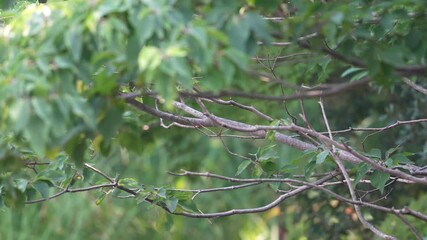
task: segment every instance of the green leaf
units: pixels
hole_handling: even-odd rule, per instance
[[[275,183],[271,183],[267,184],[272,188],[273,191],[277,191],[279,188],[281,183],[279,182],[273,182]]]
[[[243,70],[247,68],[249,58],[243,53],[234,49],[228,49],[224,52],[226,57],[237,66],[241,69]]]
[[[2,191],[2,194],[0,200],[3,200],[6,206],[13,208],[21,208],[25,205],[24,204],[26,198],[24,193],[23,193],[19,190],[15,188],[11,188],[7,190],[9,191]]]
[[[22,192],[25,192],[26,189],[28,184],[28,180],[27,179],[19,178],[21,179],[17,179],[15,180],[16,188],[18,189]],[[1,195],[1,191],[0,193]]]
[[[268,26],[265,20],[259,15],[252,12],[248,12],[250,13],[245,14],[244,19],[246,22],[247,20],[250,27],[250,28],[255,34],[257,38],[257,39],[261,40],[267,44],[271,41],[271,37],[269,32],[268,30]]]
[[[36,116],[32,116],[28,124],[25,129],[25,134],[32,148],[35,152],[37,155],[42,156],[44,155],[48,139],[48,127],[44,124],[42,120]]]
[[[189,34],[196,39],[198,43],[199,43],[202,48],[207,48],[208,41],[208,37],[205,29],[201,27],[194,27],[189,29]]]
[[[264,172],[265,172],[269,175],[270,175],[278,171],[278,167],[277,164],[272,161],[268,160],[262,160],[264,161],[260,161],[260,164]]]
[[[174,212],[175,212],[178,202],[178,199],[174,198],[170,198],[165,201],[167,207],[169,211],[173,213]]]
[[[329,155],[329,151],[327,150],[325,150],[323,151],[316,156],[316,164],[322,164],[325,160],[328,155]]]
[[[251,160],[245,160],[240,164],[239,165],[237,171],[235,175],[236,176],[240,175],[252,162]]]
[[[166,199],[166,189],[162,188],[160,188],[157,192],[157,196],[161,197],[162,198]]]
[[[29,120],[31,114],[29,101],[25,99],[21,99],[14,102],[10,108],[10,117],[13,124],[13,128],[17,131],[20,131],[25,128]]]
[[[162,54],[158,48],[150,46],[146,47],[144,47],[141,51],[138,58],[139,67],[140,71],[152,71],[157,68],[160,64],[162,59],[161,58]]]
[[[65,44],[71,52],[73,59],[76,62],[80,60],[82,52],[83,41],[81,24],[80,23],[76,23],[71,25],[71,28],[66,31],[65,42]]]
[[[353,187],[355,187],[366,174],[367,173],[371,170],[371,166],[365,163],[363,163],[359,165],[358,164],[357,169],[356,176],[354,181],[353,182]]]
[[[250,34],[250,27],[249,22],[244,20],[239,16],[236,16],[231,19],[227,25],[226,29],[229,37],[230,44],[233,48],[238,50],[241,52],[246,52],[246,44],[249,38]]]
[[[296,158],[291,160],[291,164],[293,165],[297,165],[300,164],[301,161],[307,162],[311,162],[313,159],[313,157],[317,155],[317,152],[315,151],[309,151],[307,152],[306,152],[300,156]]]
[[[167,56],[172,57],[183,57],[187,56],[187,52],[186,49],[180,46],[176,45],[173,45],[166,48],[165,53]]]
[[[122,119],[123,121],[122,115],[122,111],[123,110],[118,107],[110,107],[105,114],[105,116],[100,122],[98,125],[98,129],[105,139],[109,139],[114,136],[115,136],[117,131],[120,127],[122,124]]]
[[[46,199],[47,198],[49,197],[49,186],[45,181],[41,181],[39,180],[32,183],[32,187],[38,192],[41,194],[42,198]]]
[[[390,174],[378,171],[374,171],[374,172],[371,177],[371,185],[380,190],[381,194],[383,194],[385,185],[388,180],[389,180],[390,176]]]
[[[349,68],[342,73],[340,77],[344,77],[343,78],[348,76],[354,73],[360,72],[361,71],[365,71],[361,68],[353,67],[351,67]]]
[[[103,202],[107,195],[105,192],[102,192],[100,196],[96,199],[96,202],[95,202],[98,207],[102,202]]]
[[[41,172],[37,175],[36,180],[42,180],[52,182],[61,182],[65,180],[66,178],[66,177],[63,171],[47,169],[47,170]]]
[[[304,168],[304,172],[305,178],[309,178],[312,174],[316,166],[316,162],[311,160],[312,161],[310,161],[306,164]]]
[[[53,124],[52,123],[53,118],[52,115],[52,106],[46,100],[39,98],[32,98],[31,102],[35,112],[38,117],[43,120],[43,122],[47,125]]]
[[[273,150],[272,148],[276,146],[274,145],[272,145],[265,149],[262,149],[260,154],[262,155],[259,157],[259,161],[264,161],[277,159],[279,158],[278,155],[277,151]]]
[[[382,155],[381,150],[376,148],[371,149],[368,153],[364,153],[365,156],[378,159],[381,159]]]
[[[253,169],[253,172],[252,173],[253,177],[257,177],[257,178],[261,176],[263,174],[263,170],[261,166],[258,164],[257,163]]]
[[[231,83],[233,79],[235,73],[235,69],[231,62],[228,59],[224,58],[220,58],[219,61],[219,68],[222,73],[223,73],[227,84]]]
[[[286,174],[290,173],[294,173],[298,168],[297,166],[290,164],[285,164],[285,166],[284,164],[280,170],[280,173]]]
[[[268,130],[265,138],[269,141],[271,142],[275,140],[275,137],[276,131],[270,130],[269,131]]]
[[[125,179],[120,179],[118,183],[119,186],[122,186],[128,188],[139,188],[140,186],[140,185],[137,180],[136,180],[132,178],[123,178]]]
[[[192,192],[188,192],[178,191],[170,190],[166,193],[169,195],[174,198],[178,199],[180,202],[185,201],[191,200],[193,195],[193,193]]]
[[[396,164],[414,164],[414,162],[410,160],[410,159],[405,156],[405,154],[399,153],[392,155],[391,157]]]

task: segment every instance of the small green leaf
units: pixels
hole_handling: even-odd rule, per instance
[[[380,190],[381,194],[383,194],[385,185],[388,180],[389,180],[390,176],[390,174],[378,171],[376,171],[372,174],[371,179],[371,185]]]
[[[225,52],[225,56],[232,62],[241,69],[246,69],[249,61],[249,59],[246,55],[239,51],[234,49],[227,49]]]
[[[261,166],[264,172],[265,172],[269,175],[270,175],[278,171],[278,169],[277,164],[272,161],[268,160],[263,160],[265,161],[260,161]]]
[[[236,176],[240,175],[252,162],[251,160],[244,160],[238,167],[237,171],[235,175]]]
[[[276,132],[272,130],[268,131],[267,130],[266,139],[270,141],[271,141],[271,142],[275,140],[275,136]]]
[[[316,156],[316,164],[322,164],[325,160],[328,155],[329,155],[329,151],[327,150],[325,150],[323,151]]]
[[[41,181],[39,180],[32,183],[32,187],[38,192],[41,194],[42,198],[46,198],[45,199],[49,197],[49,186],[45,181]]]
[[[260,161],[263,161],[277,159],[279,158],[278,155],[277,151],[274,150],[270,148],[267,150],[266,148],[266,151],[261,151],[261,156],[259,158]],[[273,148],[276,145],[272,145]]]
[[[305,161],[310,162],[317,153],[316,151],[309,151],[307,152],[306,152],[302,155],[296,158],[291,160],[291,164],[296,165],[300,163],[298,162]]]
[[[72,56],[74,61],[78,62],[80,59],[82,51],[83,41],[81,24],[73,24],[71,28],[66,31],[65,42],[65,44],[68,48],[71,53]]]
[[[157,192],[157,195],[162,198],[166,199],[166,190],[164,188],[160,188]]]
[[[26,179],[24,179],[20,178],[22,179],[17,179],[15,180],[16,188],[20,190],[21,192],[25,192],[26,189],[28,184],[28,180]]]
[[[186,49],[180,46],[174,45],[173,46],[169,46],[165,51],[166,55],[170,57],[185,57],[187,54]]]
[[[309,163],[306,164],[304,168],[304,172],[305,178],[309,178],[312,174],[316,166],[316,162],[311,160],[310,159]]]
[[[140,185],[139,185],[138,181],[132,178],[123,178],[125,179],[120,179],[118,183],[120,187],[121,186],[128,188],[139,188]]]
[[[349,68],[342,73],[340,77],[344,77],[343,78],[354,73],[361,71],[363,71],[363,69],[355,67],[351,67]]]
[[[104,200],[107,194],[104,192],[102,192],[100,196],[96,199],[96,202],[95,202],[97,206],[101,204]]]
[[[141,203],[145,202],[145,200],[152,194],[148,192],[141,192],[143,193],[139,193],[137,197],[136,196],[137,205],[141,204]]]
[[[191,199],[193,195],[193,193],[191,192],[176,191],[170,190],[172,191],[168,191],[168,195],[177,199],[181,202],[182,201],[186,201],[191,200]]]
[[[52,182],[61,182],[65,180],[66,178],[63,171],[57,170],[48,169],[44,171],[43,171],[38,174],[36,179],[38,180],[42,180]]]
[[[285,164],[280,170],[280,173],[285,173],[283,174],[295,172],[298,167],[294,165],[289,164]]]
[[[173,213],[176,209],[178,203],[178,199],[174,198],[169,198],[171,199],[167,199],[165,202],[167,207],[169,211]]]
[[[280,186],[280,182],[276,182],[272,183],[267,184],[275,191],[277,191],[278,190]]]
[[[158,67],[160,65],[161,61],[161,53],[159,49],[155,47],[144,47],[141,51],[138,58],[139,68],[142,71],[151,71]]]
[[[395,154],[390,157],[394,160],[392,161],[394,161],[398,164],[413,164],[414,162],[407,158],[404,154],[400,153],[396,154]]]
[[[355,179],[353,182],[353,187],[355,187],[366,174],[371,168],[372,167],[365,163],[361,163],[357,168],[357,171]]]
[[[189,33],[193,38],[197,40],[197,41],[200,45],[203,48],[207,48],[208,38],[207,34],[205,29],[201,27],[192,27],[194,28],[190,28]]]
[[[13,124],[13,128],[17,131],[19,131],[26,127],[27,124],[29,120],[29,118],[31,114],[29,101],[25,99],[20,99],[22,100],[15,101],[11,107],[10,108],[10,117],[11,119]]]
[[[255,177],[259,177],[263,174],[263,170],[261,166],[258,164],[253,168],[253,172],[252,175]]]
[[[372,149],[367,153],[364,153],[365,156],[378,159],[381,159],[382,156],[381,151],[382,150],[374,148]]]

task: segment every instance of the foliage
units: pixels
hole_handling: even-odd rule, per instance
[[[304,232],[310,237],[323,235],[327,238],[344,236],[350,232],[362,237],[376,236],[392,239],[387,228],[376,228],[388,214],[417,217],[416,224],[402,220],[407,232],[427,219],[423,213],[410,211],[412,197],[423,193],[427,147],[425,139],[427,91],[425,85],[427,45],[423,41],[426,37],[426,2],[414,0],[370,1],[278,1],[149,0],[57,1],[41,4],[36,1],[3,2],[0,23],[0,205],[25,212],[25,205],[41,202],[72,193],[94,191],[96,206],[120,197],[160,211],[157,221],[165,231],[171,231],[173,219],[177,225],[187,221],[170,216],[179,215],[196,218],[213,218],[231,215],[262,212],[278,219],[279,233],[297,237]],[[264,234],[270,227],[257,215],[249,222],[241,222],[239,236],[243,238]],[[291,221],[299,222],[297,229],[290,230]],[[284,217],[289,209],[300,209]],[[424,233],[411,230],[419,238]],[[395,189],[409,194],[394,194]],[[171,171],[171,176],[165,177],[165,171]],[[258,228],[251,227],[255,221]]]

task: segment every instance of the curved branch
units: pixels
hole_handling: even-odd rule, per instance
[[[415,83],[409,79],[405,77],[402,78],[403,82],[412,88],[421,93],[425,95],[427,95],[427,89],[422,87],[423,86],[420,86]]]
[[[361,80],[338,85],[331,87],[327,89],[318,90],[306,91],[291,95],[285,96],[275,96],[244,92],[231,90],[227,91],[222,91],[217,94],[209,92],[199,92],[195,93],[191,92],[180,92],[180,95],[186,97],[216,98],[227,97],[236,97],[262,100],[280,102],[294,100],[319,98],[320,97],[326,97],[342,93],[345,91],[350,90],[363,86],[369,82],[369,78],[363,78]]]
[[[270,203],[261,207],[256,208],[238,209],[234,209],[222,212],[210,213],[192,213],[186,212],[174,213],[172,214],[179,215],[194,218],[214,218],[227,216],[241,214],[246,214],[253,213],[264,212],[280,204],[285,200],[311,188],[312,187],[304,185],[287,193],[281,195]],[[329,180],[334,177],[334,175],[330,175],[316,181],[312,184],[320,184]]]

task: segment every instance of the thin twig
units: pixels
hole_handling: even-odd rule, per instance
[[[427,95],[427,89],[422,87],[423,86],[418,85],[412,81],[408,78],[407,77],[403,77],[402,79],[405,84],[406,84],[417,91],[425,95]]]

